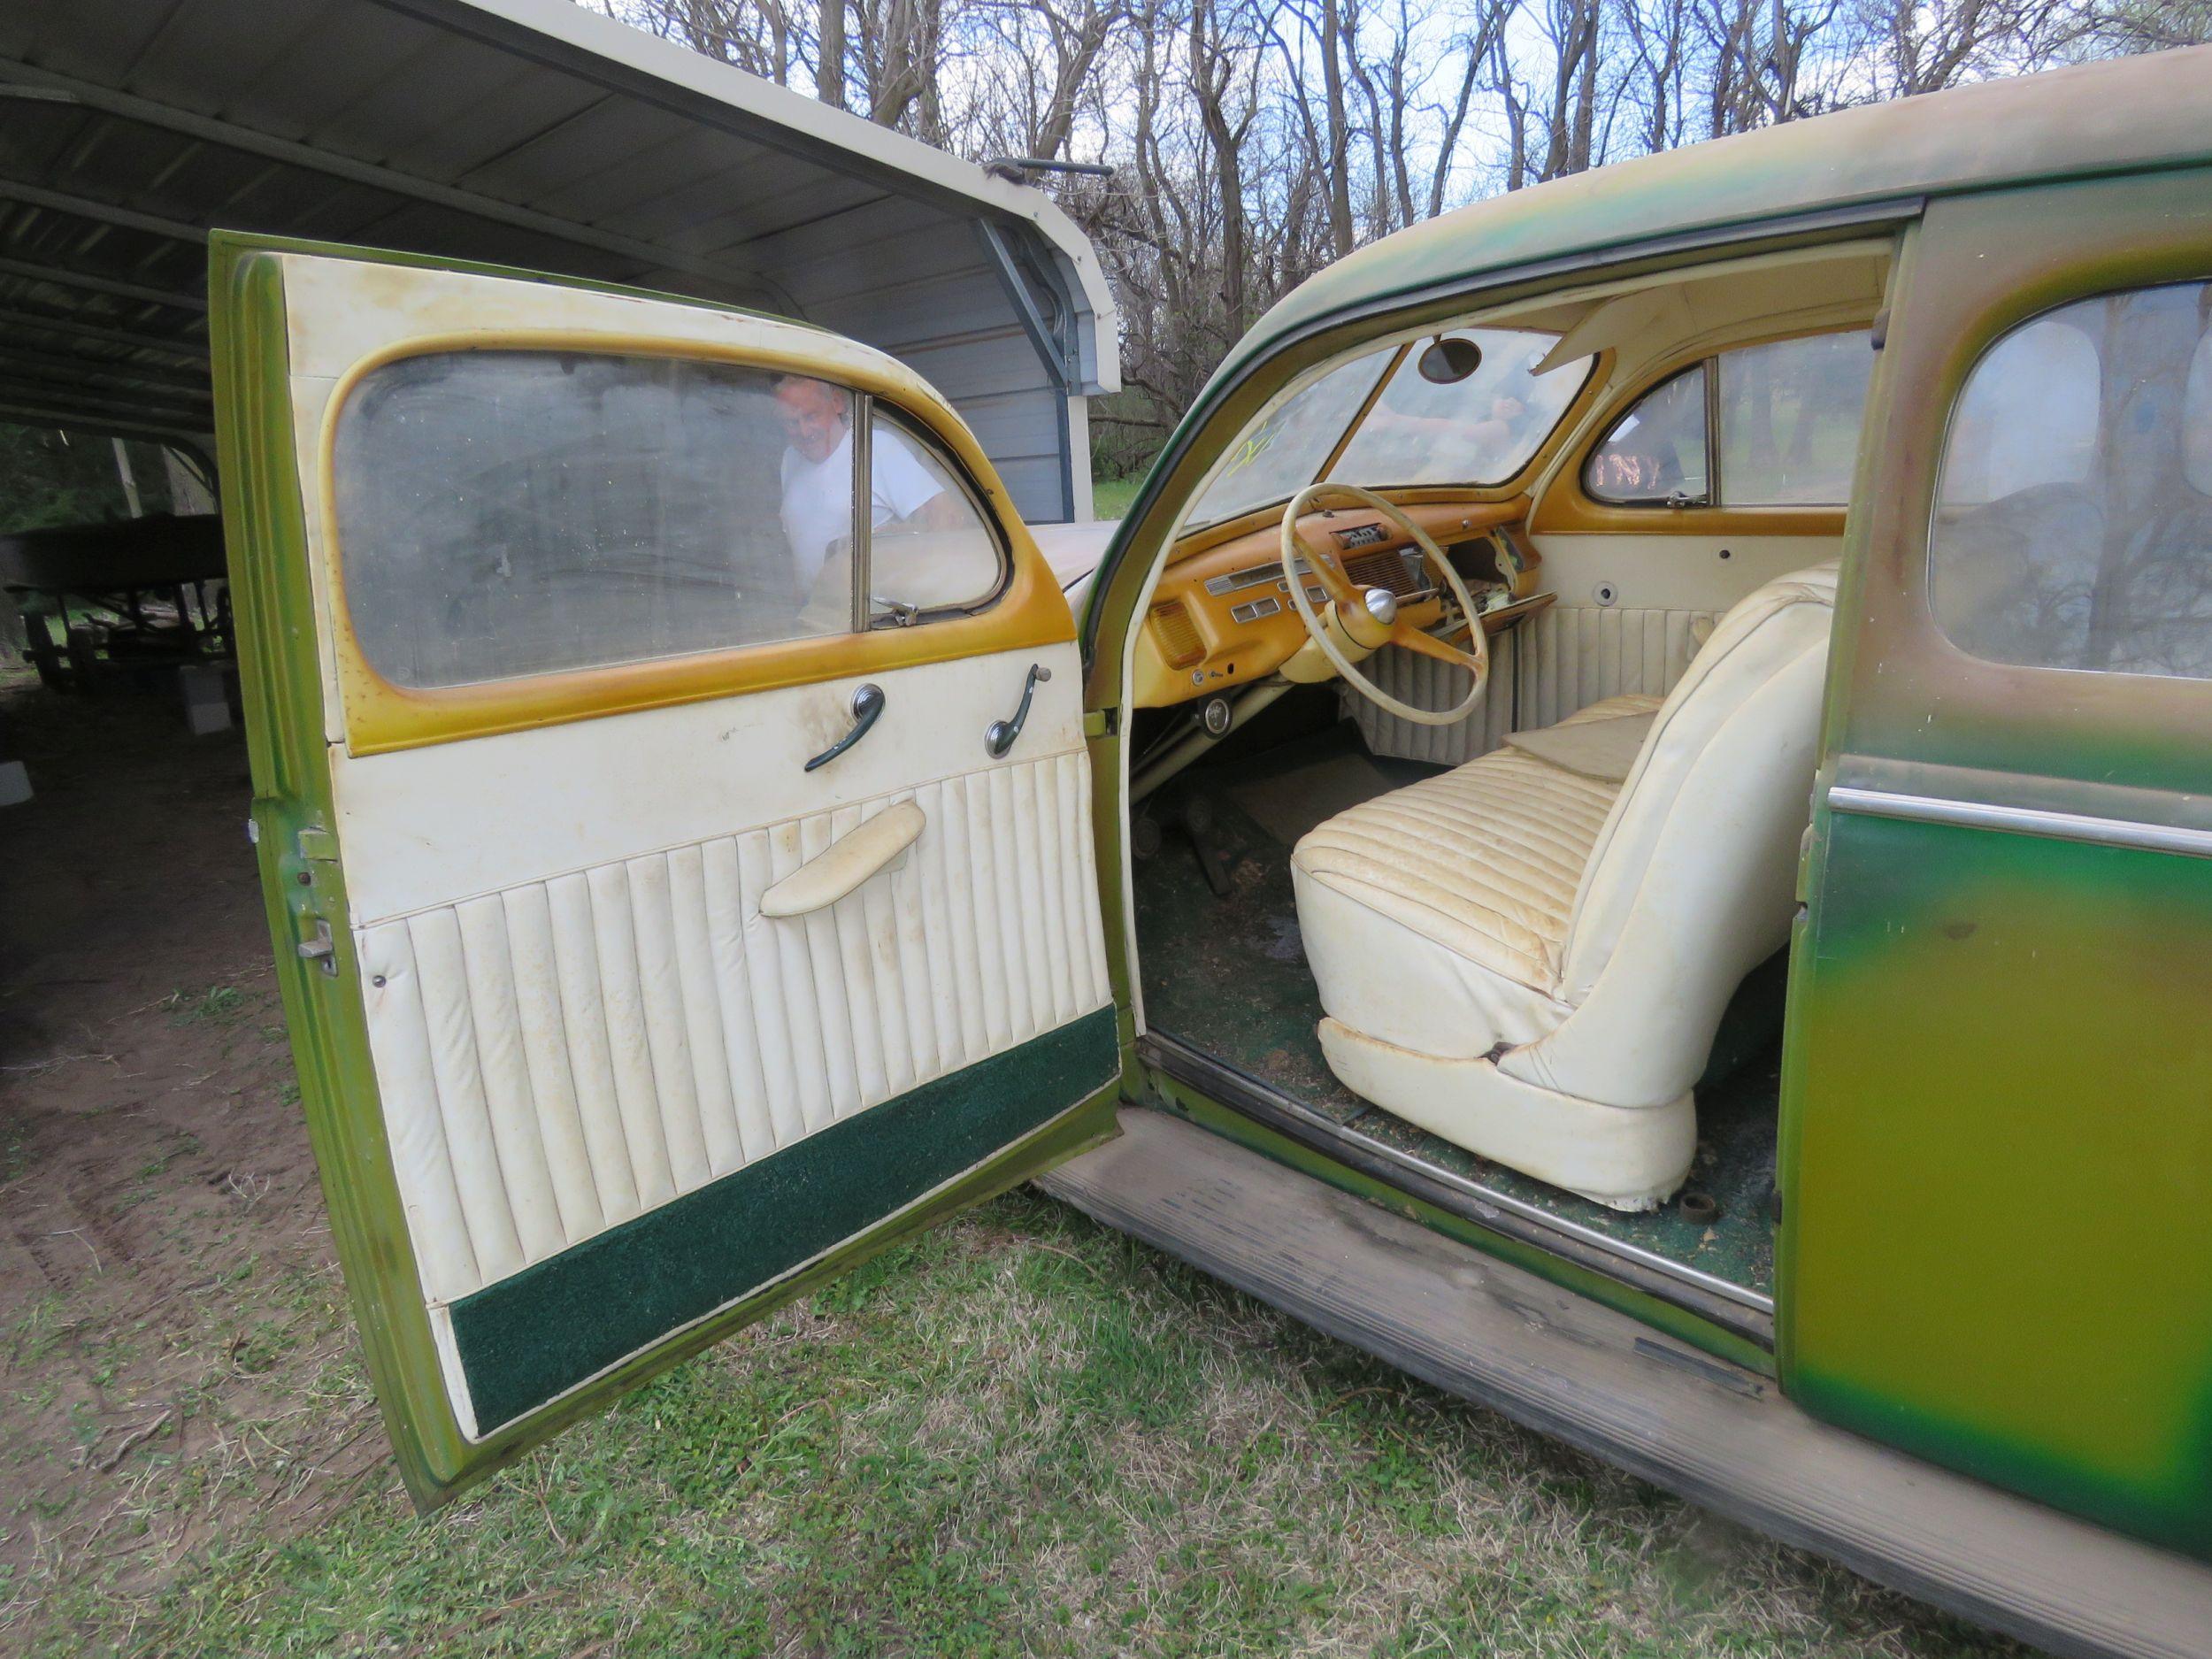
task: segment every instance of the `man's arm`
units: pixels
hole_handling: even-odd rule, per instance
[[[963,527],[969,517],[964,504],[921,458],[902,434],[879,423],[874,429],[871,459],[872,491],[889,511],[882,527],[893,524],[918,529],[956,529]]]

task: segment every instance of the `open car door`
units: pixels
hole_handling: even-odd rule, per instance
[[[226,523],[252,761],[254,833],[309,1126],[374,1383],[411,1491],[429,1506],[571,1419],[902,1234],[1105,1136],[1121,1063],[1099,910],[1074,628],[1065,603],[972,435],[918,378],[879,353],[802,326],[665,298],[392,255],[217,235],[211,279]]]

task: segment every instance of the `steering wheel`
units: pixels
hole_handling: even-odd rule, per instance
[[[1488,642],[1474,603],[1463,580],[1436,541],[1394,503],[1365,488],[1344,483],[1322,482],[1308,486],[1289,502],[1281,522],[1281,563],[1290,597],[1311,639],[1340,677],[1372,703],[1404,719],[1427,726],[1455,725],[1471,714],[1484,696],[1489,671]],[[1385,588],[1356,589],[1338,565],[1317,556],[1305,556],[1306,572],[1298,569],[1302,549],[1296,526],[1317,496],[1331,493],[1349,496],[1382,513],[1410,538],[1451,591],[1470,626],[1471,650],[1463,650],[1398,617],[1395,596]],[[1471,687],[1460,703],[1442,710],[1419,709],[1389,695],[1360,672],[1332,636],[1331,619],[1351,640],[1371,650],[1392,643],[1464,670],[1471,678]],[[1323,589],[1335,607],[1329,620],[1316,612],[1305,592],[1309,574]]]

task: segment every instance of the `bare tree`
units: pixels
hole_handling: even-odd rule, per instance
[[[886,126],[977,158],[1010,153],[1110,162],[1113,177],[1043,179],[1092,239],[1122,302],[1124,394],[1093,405],[1093,431],[1110,465],[1148,455],[1258,312],[1310,274],[1356,247],[1491,189],[1517,189],[1632,155],[2055,61],[2212,39],[2212,0],[588,0],[640,27]]]

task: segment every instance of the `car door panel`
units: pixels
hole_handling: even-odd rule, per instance
[[[2200,1310],[2212,1259],[2212,1065],[2203,1011],[2212,997],[2212,867],[2201,856],[2212,705],[2202,593],[2204,476],[2185,462],[2204,416],[2186,390],[2212,269],[2201,168],[2149,179],[2089,180],[1936,201],[1912,235],[1877,380],[1883,407],[1862,459],[1846,583],[1839,597],[1826,729],[1793,949],[1781,1106],[1778,1348],[1785,1386],[1811,1413],[2007,1488],[2206,1560],[2212,1555],[2212,1339]],[[2029,329],[2048,325],[2077,341],[2079,357],[2036,357],[2010,396],[1978,403],[1976,380]],[[2063,320],[2084,307],[2104,320],[2085,334]],[[2132,654],[2184,650],[2158,672]]]
[[[898,365],[812,330],[676,303],[375,256],[218,239],[215,270],[225,440],[262,862],[311,1132],[377,1386],[411,1490],[434,1502],[588,1407],[879,1242],[1102,1135],[1121,1060],[1099,911],[1073,622],[1025,532],[1000,510],[1010,572],[991,603],[909,627],[854,631],[422,689],[387,680],[353,632],[331,459],[343,400],[379,365],[426,352],[538,349],[704,361],[828,379],[900,407],[983,503],[1004,500],[971,436]],[[799,908],[763,899],[889,812],[906,843]],[[859,686],[879,687],[883,711],[854,746],[810,772],[807,764],[849,733]],[[1018,741],[1001,757],[986,749],[986,726],[1013,715],[1034,670],[1044,670]],[[594,481],[592,455],[558,461]],[[484,466],[485,490],[518,469]]]
[[[390,915],[364,911],[352,928],[368,987],[366,1018],[411,1225],[433,1299],[445,1305],[860,1113],[1056,1030],[1109,1002],[1093,872],[1087,854],[1088,767],[1079,748],[933,780],[891,795],[760,823],[736,817],[732,832],[501,884],[457,902]],[[761,896],[876,812],[910,803],[926,825],[901,868],[883,870],[833,904],[795,917],[764,917]],[[869,741],[898,740],[892,710]]]

